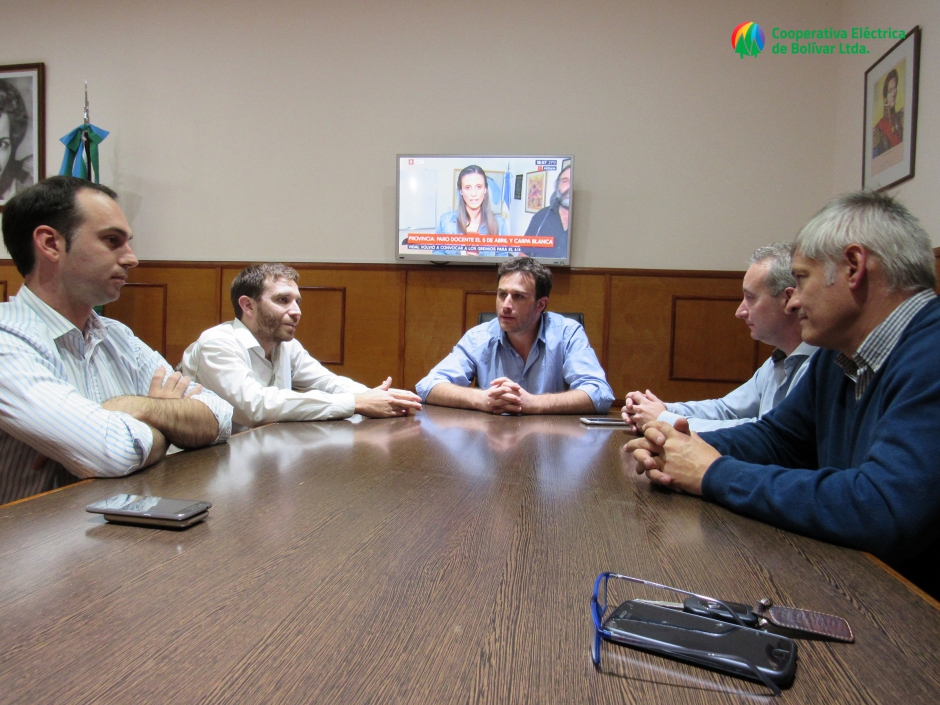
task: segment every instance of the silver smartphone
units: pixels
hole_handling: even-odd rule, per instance
[[[106,520],[111,522],[163,528],[184,528],[205,519],[212,503],[207,501],[166,498],[142,495],[118,494],[86,506],[87,512],[103,514]]]
[[[599,427],[616,427],[625,428],[629,426],[626,421],[613,417],[581,417],[580,422],[585,425]]]

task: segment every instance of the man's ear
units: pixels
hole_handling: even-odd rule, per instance
[[[847,279],[851,290],[856,290],[864,283],[867,277],[868,269],[868,261],[867,250],[861,245],[852,243],[844,249],[843,263],[846,267]]]
[[[33,231],[33,239],[35,251],[37,259],[42,258],[50,262],[59,262],[66,247],[65,239],[58,231],[51,227],[46,225],[40,225]]]
[[[254,316],[256,307],[256,302],[250,297],[246,295],[242,295],[238,300],[239,305],[241,308],[243,313],[243,317],[247,314],[250,318]]]
[[[537,308],[539,315],[546,310],[548,301],[548,297],[543,297],[537,301]]]
[[[789,301],[795,291],[795,287],[786,287],[782,293],[784,297],[784,302],[785,306]]]

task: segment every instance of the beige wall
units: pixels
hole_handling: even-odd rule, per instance
[[[838,58],[761,56],[742,60],[731,51],[730,34],[735,24],[751,18],[766,27],[836,26],[843,17],[875,13],[861,2],[675,0],[659,3],[607,0],[456,3],[446,0],[318,2],[103,2],[98,0],[6,4],[0,57],[3,63],[45,61],[48,81],[47,170],[54,174],[63,154],[57,139],[81,120],[82,81],[89,78],[93,122],[113,132],[102,146],[103,180],[117,187],[137,236],[135,246],[142,259],[393,262],[395,153],[530,153],[548,150],[575,153],[577,169],[573,264],[580,266],[740,270],[753,247],[775,239],[789,239],[833,191],[853,187],[863,68]],[[922,110],[917,193],[924,202],[936,179],[930,170],[926,135],[937,129]],[[905,23],[927,23],[908,8]]]

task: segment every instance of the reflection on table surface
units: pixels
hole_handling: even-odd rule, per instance
[[[796,683],[784,696],[789,702],[934,702],[940,680],[933,643],[940,635],[940,613],[864,555],[764,526],[703,501],[653,488],[619,451],[627,436],[622,429],[584,428],[575,417],[494,417],[475,412],[429,407],[414,418],[272,425],[237,435],[224,445],[180,454],[129,478],[81,483],[0,511],[0,700],[14,702],[81,702],[122,700],[144,702],[734,702],[766,695],[762,686],[611,645],[598,672],[588,656],[592,630],[588,607],[594,576],[610,569],[743,603],[770,596],[778,603],[838,614],[851,622],[858,643],[801,642]],[[208,521],[180,532],[111,525],[83,510],[86,504],[120,492],[212,500]],[[617,596],[671,599],[650,593]]]

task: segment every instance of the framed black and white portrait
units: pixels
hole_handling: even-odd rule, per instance
[[[45,175],[45,124],[44,63],[0,66],[0,212],[8,200],[20,190],[41,180]]]

